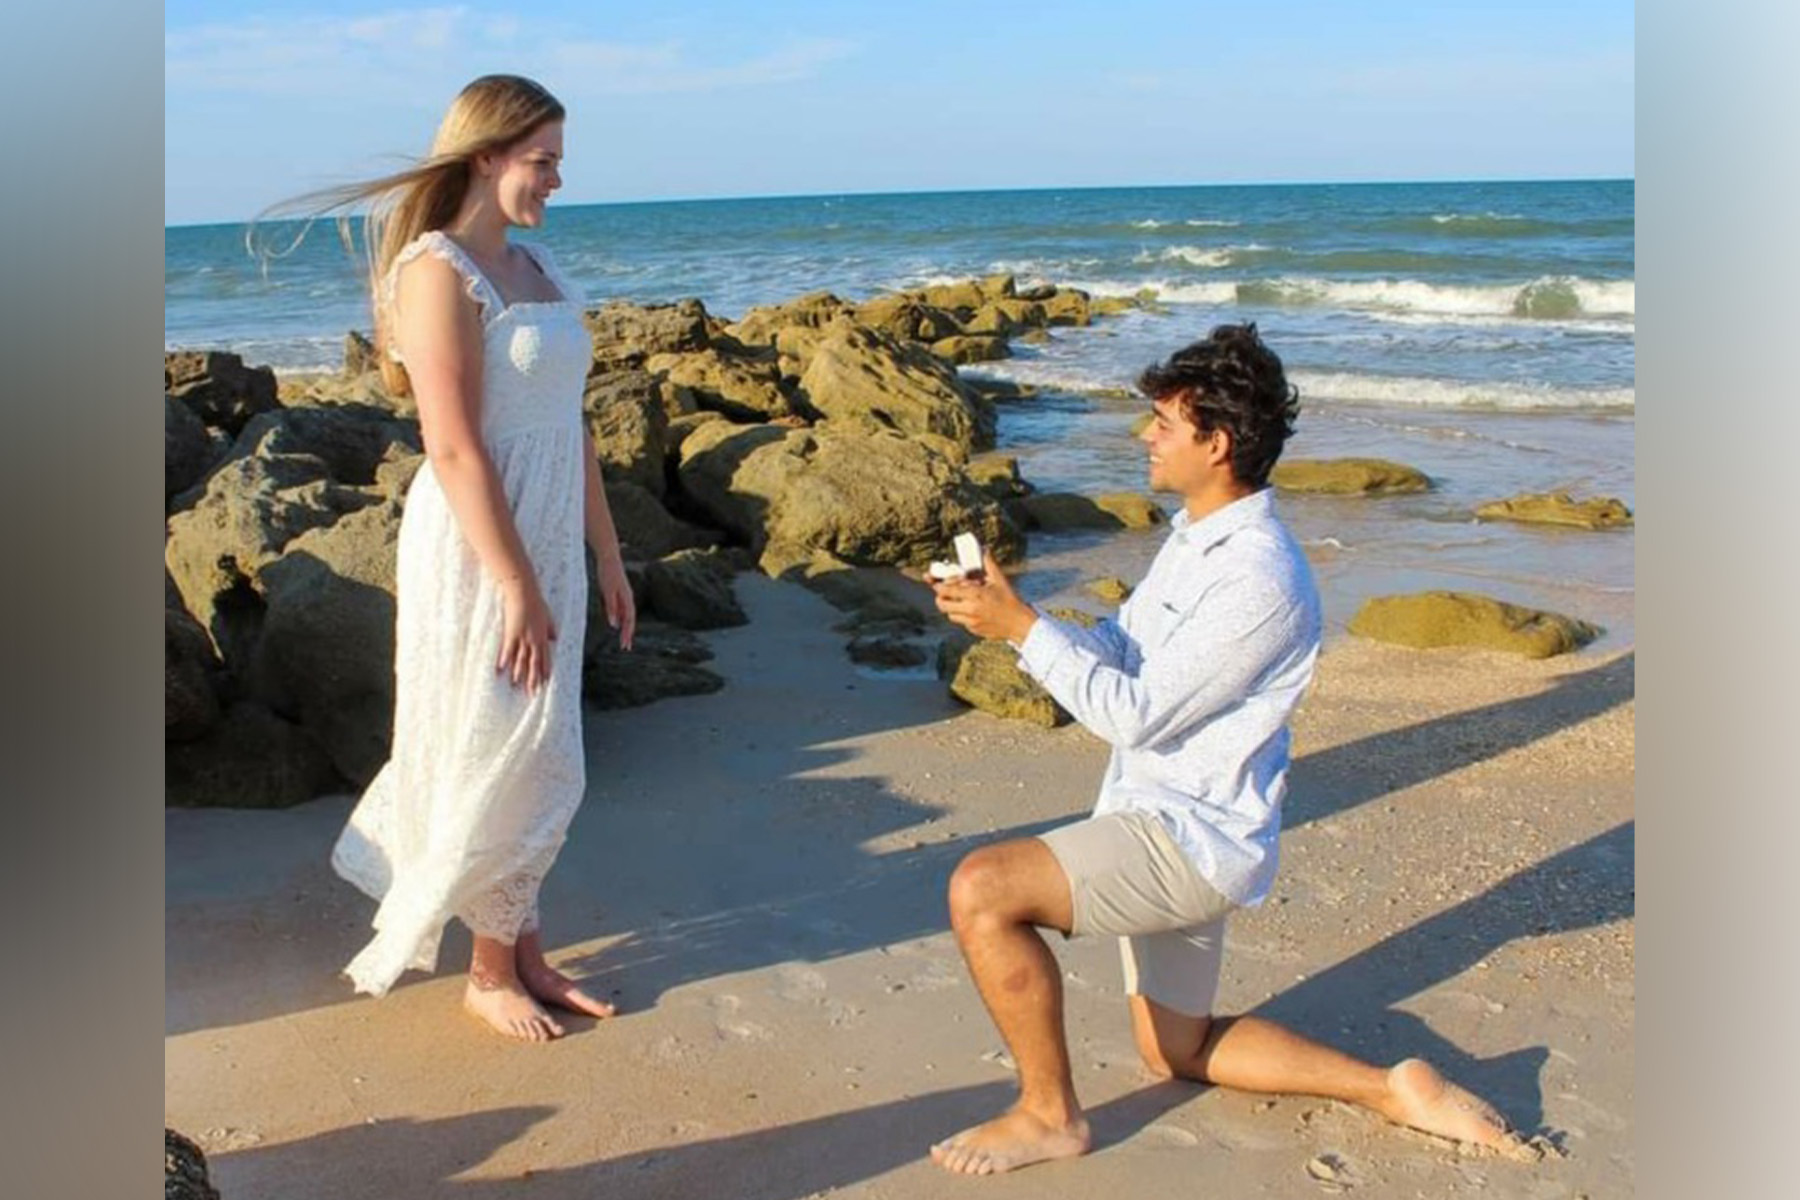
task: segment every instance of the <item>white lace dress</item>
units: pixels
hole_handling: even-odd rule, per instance
[[[588,451],[580,401],[592,350],[575,292],[540,248],[527,247],[565,301],[507,303],[459,246],[442,232],[428,232],[403,249],[387,279],[390,300],[398,267],[425,253],[454,265],[481,309],[485,352],[480,429],[557,628],[548,683],[534,697],[495,672],[504,618],[501,597],[464,535],[429,464],[420,469],[407,494],[397,550],[396,711],[390,759],[369,786],[334,848],[331,864],[340,875],[380,902],[373,938],[345,969],[358,991],[382,995],[406,968],[433,969],[444,923],[458,916],[478,935],[509,941],[535,926],[538,888],[560,848],[585,788],[580,686],[587,589],[584,546],[584,454]]]

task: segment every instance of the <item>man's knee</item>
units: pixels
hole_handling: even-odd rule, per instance
[[[1005,917],[1013,905],[1005,854],[1000,846],[989,846],[976,849],[963,858],[953,872],[948,889],[949,908],[953,923],[961,925],[988,917]]]
[[[1010,843],[997,846],[984,846],[965,855],[950,875],[950,924],[961,925],[988,918],[1014,922],[1028,905],[1010,851]]]

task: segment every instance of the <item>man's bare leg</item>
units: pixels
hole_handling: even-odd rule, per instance
[[[1459,1142],[1489,1148],[1513,1157],[1531,1157],[1529,1149],[1491,1105],[1445,1079],[1425,1060],[1409,1059],[1384,1069],[1310,1040],[1268,1020],[1252,1016],[1200,1018],[1186,1016],[1139,995],[1130,996],[1134,1036],[1145,1063],[1155,1073],[1254,1092],[1313,1095],[1360,1104],[1397,1123]]]
[[[568,977],[551,967],[544,956],[540,931],[532,930],[521,934],[516,944],[517,949],[516,962],[518,976],[527,991],[540,1002],[600,1018],[606,1018],[615,1015],[615,1007],[610,1003],[592,996]]]
[[[465,1007],[500,1034],[526,1041],[546,1041],[561,1036],[564,1030],[537,1002],[521,982],[516,966],[517,953],[515,944],[477,935],[474,940],[467,987],[464,996]]]
[[[1081,1155],[1089,1146],[1089,1130],[1073,1090],[1063,1019],[1062,978],[1056,960],[1034,925],[1069,930],[1072,914],[1068,882],[1053,853],[1038,839],[1021,839],[978,849],[963,859],[953,875],[949,891],[952,926],[977,988],[1017,1065],[1021,1090],[1018,1102],[1004,1114],[932,1146],[931,1158],[950,1171],[967,1174],[999,1173],[1050,1159]]]

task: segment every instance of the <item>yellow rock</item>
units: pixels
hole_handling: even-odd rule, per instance
[[[1593,640],[1602,632],[1599,627],[1564,615],[1522,607],[1475,594],[1441,591],[1373,598],[1365,602],[1347,626],[1351,633],[1372,639],[1421,649],[1468,646],[1515,653],[1531,658],[1544,658],[1573,650]]]
[[[1576,502],[1567,492],[1522,495],[1482,505],[1475,510],[1479,519],[1570,526],[1593,530],[1624,527],[1633,523],[1633,513],[1622,501],[1611,497],[1595,497]]]
[[[1278,462],[1271,473],[1271,481],[1278,489],[1296,492],[1337,495],[1415,493],[1430,490],[1430,479],[1415,468],[1385,460],[1369,458],[1322,459],[1294,459]]]

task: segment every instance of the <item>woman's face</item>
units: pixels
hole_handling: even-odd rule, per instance
[[[534,228],[541,225],[548,196],[561,186],[560,167],[563,150],[563,122],[553,121],[542,126],[493,160],[498,206],[510,225]]]

